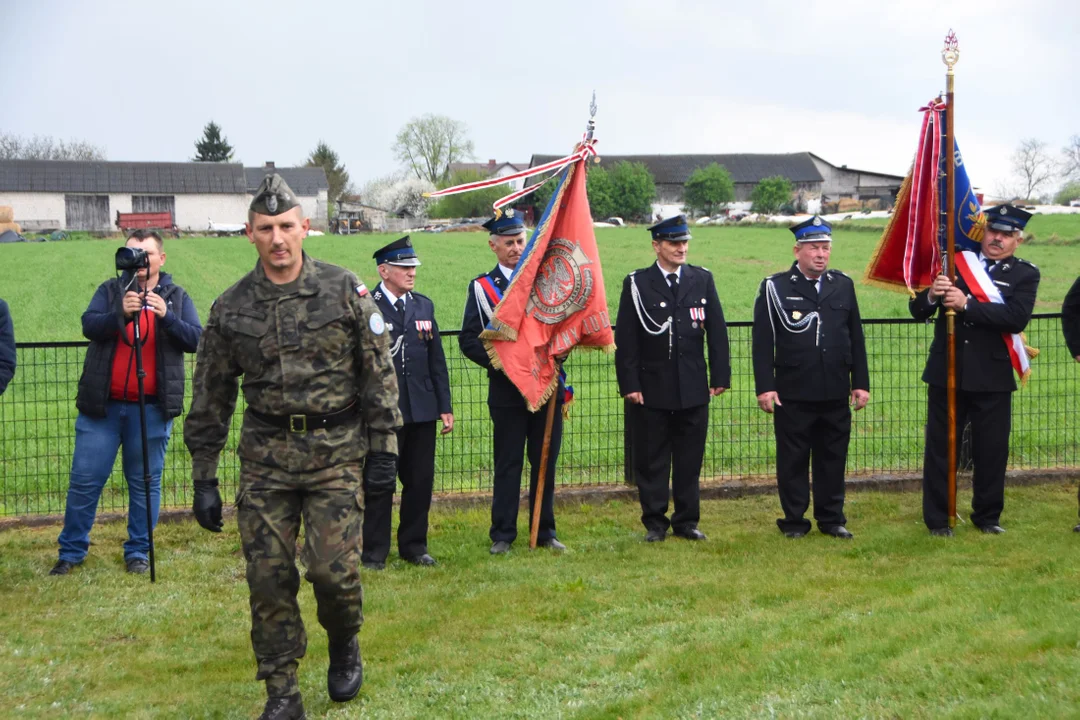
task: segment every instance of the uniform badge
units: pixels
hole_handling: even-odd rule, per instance
[[[515,210],[512,208],[506,208],[504,211],[504,216],[507,218],[513,218],[515,215]]]
[[[416,326],[418,337],[422,340],[429,340],[433,338],[432,327],[432,321],[426,320],[416,320]]]
[[[373,298],[376,300],[380,300],[382,298],[382,294],[381,290],[376,290],[373,294]]]
[[[369,319],[369,328],[374,335],[382,335],[386,329],[386,326],[383,317],[378,313],[373,313]]]
[[[792,318],[795,320],[799,320],[802,318],[802,314],[800,311],[796,310],[792,312]]]
[[[361,282],[361,283],[356,286],[355,290],[358,296],[361,297],[368,295],[368,290],[365,284]]]
[[[265,203],[266,207],[270,214],[276,213],[278,206],[278,201],[276,195],[271,194],[266,197]]]
[[[1006,207],[1002,206],[999,211],[1001,215],[1006,215],[1007,213],[1008,212]]]
[[[822,224],[822,220],[818,217],[816,215],[813,219],[812,224],[815,226],[821,226]]]

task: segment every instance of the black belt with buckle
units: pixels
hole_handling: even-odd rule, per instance
[[[271,415],[260,412],[248,407],[247,412],[257,419],[272,426],[292,432],[301,434],[314,429],[326,429],[338,426],[355,419],[359,414],[358,404],[354,402],[344,409],[330,413],[319,415],[294,414],[288,415]]]

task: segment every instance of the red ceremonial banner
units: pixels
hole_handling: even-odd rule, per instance
[[[489,328],[481,334],[494,366],[502,370],[522,394],[531,411],[537,411],[556,389],[559,381],[559,363],[555,357],[567,355],[574,347],[614,351],[614,338],[609,316],[601,266],[586,190],[585,160],[580,160],[569,166],[515,271],[510,284],[492,315]]]
[[[865,279],[868,283],[892,289],[912,291],[930,285],[941,267],[938,239],[939,208],[937,187],[941,145],[939,141],[942,130],[938,127],[935,103],[924,109],[924,116],[915,158],[898,194],[893,213],[866,270]]]

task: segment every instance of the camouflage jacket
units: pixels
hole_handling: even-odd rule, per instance
[[[215,300],[199,345],[192,403],[184,424],[184,439],[193,459],[193,480],[215,479],[221,450],[225,446],[236,401],[238,378],[248,407],[268,415],[323,414],[341,410],[354,401],[361,405],[357,422],[299,433],[276,428],[246,413],[237,450],[240,459],[289,472],[311,472],[338,464],[360,462],[369,450],[397,453],[395,429],[401,426],[397,382],[384,322],[365,286],[348,270],[305,256],[300,278],[285,291],[267,278],[261,264]]]

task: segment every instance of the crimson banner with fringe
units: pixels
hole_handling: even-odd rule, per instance
[[[586,172],[584,157],[566,167],[547,208],[516,267],[509,286],[494,309],[488,327],[481,335],[494,366],[502,370],[520,391],[531,411],[537,411],[558,387],[561,358],[577,347],[613,351],[614,343],[600,261],[586,190]]]
[[[944,103],[935,101],[920,110],[924,113],[917,150],[911,169],[903,182],[891,217],[865,272],[865,282],[890,289],[914,292],[932,284],[933,278],[941,272],[945,238],[945,164],[951,157],[955,168],[956,243],[964,250],[977,250],[983,234],[981,209],[971,186],[958,146],[955,142],[951,153],[946,152]]]

